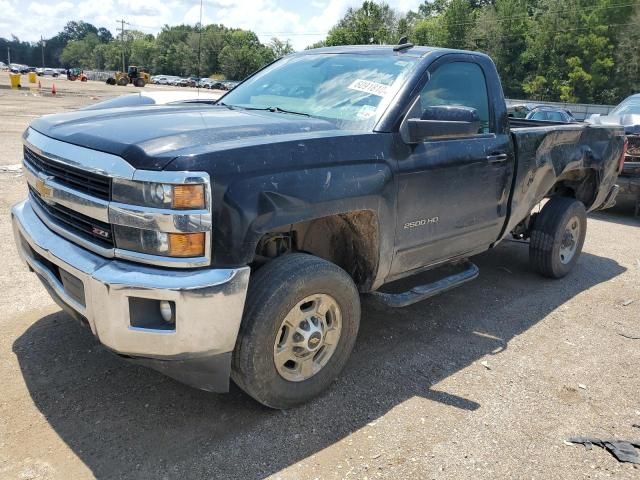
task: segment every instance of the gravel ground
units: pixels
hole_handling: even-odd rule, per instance
[[[10,228],[9,207],[25,196],[24,180],[15,173],[0,173],[0,247],[5,263],[0,275],[0,465],[0,478],[186,478],[249,479],[270,477],[286,479],[525,478],[640,478],[638,466],[619,463],[604,450],[565,445],[566,438],[577,435],[640,439],[640,375],[640,221],[632,218],[628,206],[591,216],[584,251],[574,272],[562,281],[545,280],[529,271],[527,245],[511,241],[475,259],[482,272],[478,280],[425,302],[400,310],[387,310],[364,299],[361,333],[347,370],[325,395],[310,404],[283,413],[260,407],[236,388],[224,396],[193,390],[150,370],[130,364],[104,351],[86,330],[57,308],[33,274],[28,273],[18,260]],[[34,116],[76,108],[125,90],[96,83],[81,84],[59,80],[57,98],[0,89],[0,166],[19,162],[21,133]]]

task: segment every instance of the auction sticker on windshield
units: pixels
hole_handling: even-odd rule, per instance
[[[387,94],[389,86],[387,85],[371,81],[361,79],[357,79],[348,86],[349,89],[360,91],[374,95],[378,96],[383,97]]]

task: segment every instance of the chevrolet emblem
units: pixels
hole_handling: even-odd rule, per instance
[[[35,188],[39,195],[44,199],[52,197],[52,192],[53,194],[52,188],[47,185],[46,186],[46,181],[47,180],[38,178],[37,180],[36,178]]]

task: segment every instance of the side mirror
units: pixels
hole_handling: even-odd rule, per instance
[[[477,110],[472,108],[459,106],[432,106],[425,109],[420,119],[409,119],[408,122],[409,139],[410,143],[420,143],[428,139],[433,140],[460,138],[469,137],[478,134],[481,126]]]

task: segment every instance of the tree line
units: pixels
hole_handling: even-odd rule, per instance
[[[152,73],[182,76],[206,76],[218,74],[228,79],[242,79],[271,61],[294,51],[290,42],[274,38],[265,46],[253,31],[231,28],[216,24],[201,26],[182,25],[172,26],[165,25],[157,35],[147,34],[133,29],[125,30],[125,34],[114,37],[106,28],[97,28],[90,23],[73,21],[67,23],[62,32],[44,42],[44,61],[46,66],[78,67],[88,70],[122,70],[123,66],[135,65],[147,67]],[[0,53],[10,47],[12,54],[12,61],[41,67],[43,45],[39,42],[22,42],[14,36],[11,40],[0,38]]]
[[[344,16],[328,33],[324,40],[306,48],[351,44],[394,44],[404,35],[414,44],[483,51],[496,61],[507,97],[548,101],[587,102],[613,104],[628,95],[640,90],[640,0],[431,0],[422,2],[416,11],[398,12],[384,2],[364,1],[359,8],[349,8]],[[44,42],[45,65],[50,66],[81,67],[86,69],[121,70],[123,51],[125,63],[148,67],[152,72],[182,76],[219,74],[231,79],[241,79],[273,60],[294,51],[290,43],[274,38],[266,45],[261,43],[255,32],[227,27],[221,24],[164,26],[156,36],[130,29],[122,36],[115,37],[105,28],[98,28],[86,22],[69,22],[61,32]],[[10,40],[0,38],[0,53],[10,46],[14,61],[35,65],[41,65],[42,45],[38,42],[22,42],[15,37]]]
[[[313,46],[352,44],[395,43],[403,35],[415,44],[482,51],[490,55],[496,62],[507,97],[537,100],[615,104],[623,98],[640,90],[640,0],[430,0],[422,3],[416,11],[397,12],[384,3],[365,1],[360,8],[351,8],[324,40]]]

